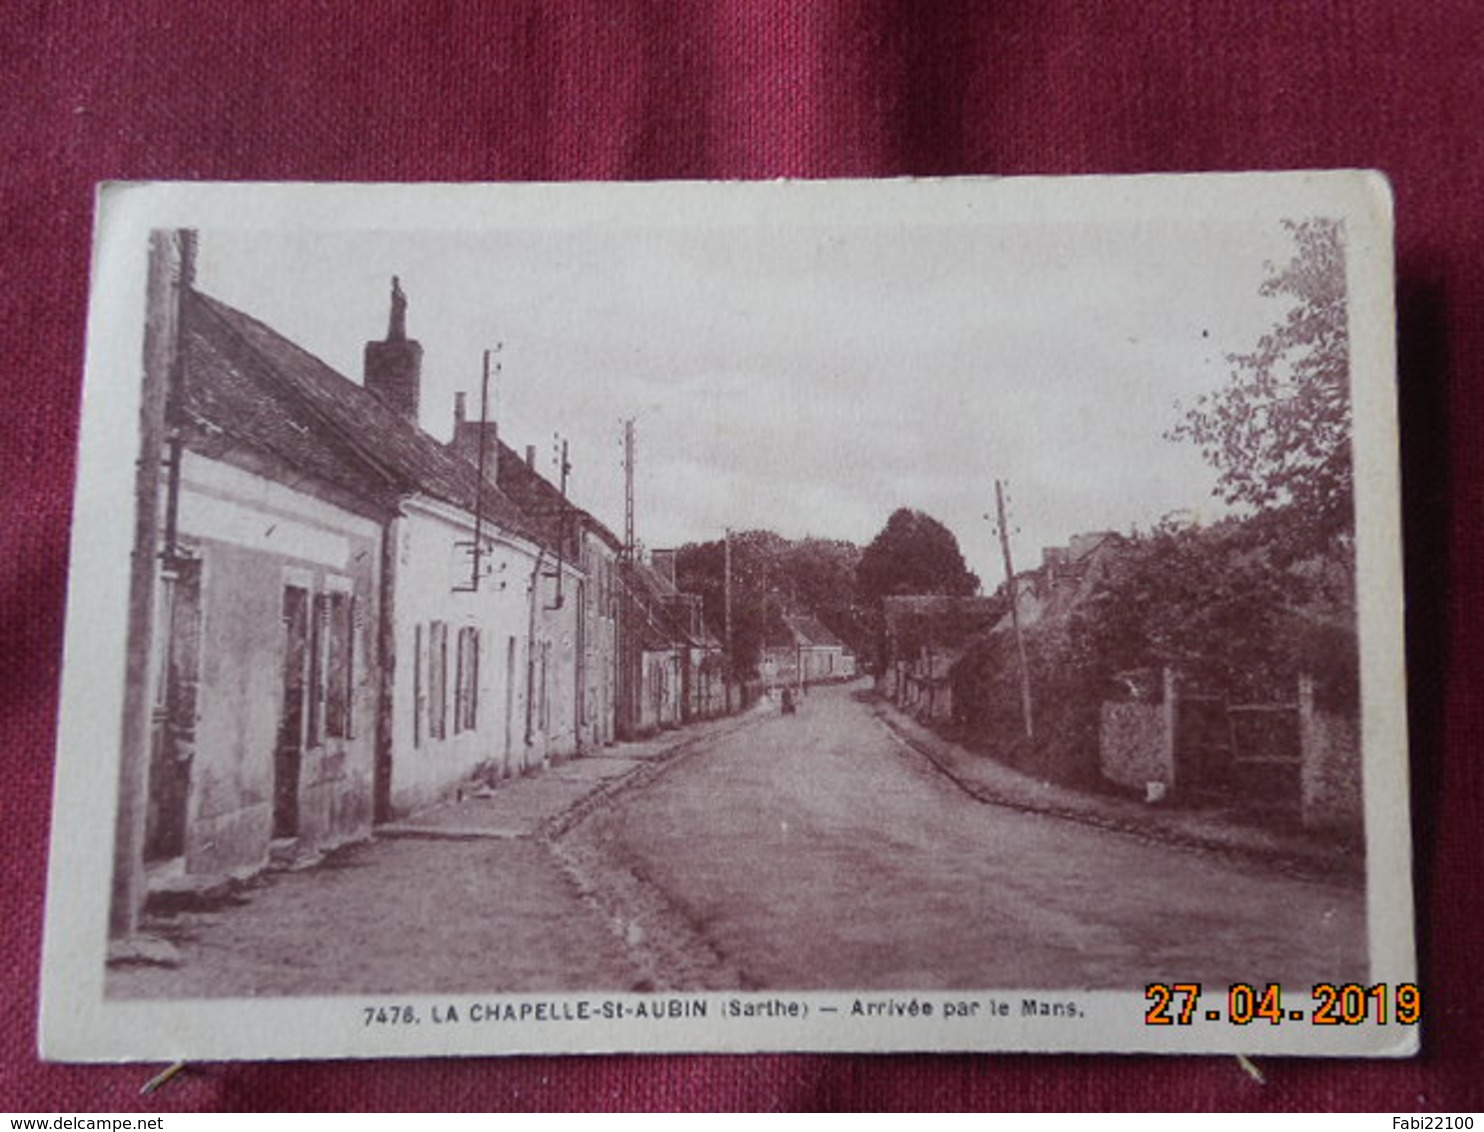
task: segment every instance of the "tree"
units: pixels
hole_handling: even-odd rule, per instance
[[[1283,627],[1288,623],[1291,588],[1249,522],[1229,519],[1207,528],[1162,525],[1145,537],[1130,540],[1111,564],[1108,576],[1073,618],[1074,666],[1100,678],[1124,671],[1167,666],[1210,687],[1256,695],[1256,687],[1271,691],[1291,676],[1283,657]]]
[[[1293,259],[1281,269],[1269,265],[1269,277],[1259,290],[1264,297],[1289,296],[1295,300],[1285,319],[1262,337],[1252,351],[1227,355],[1233,369],[1226,388],[1200,398],[1167,437],[1194,442],[1219,473],[1216,491],[1226,502],[1281,514],[1308,549],[1318,549],[1352,528],[1353,483],[1344,235],[1339,221],[1317,218],[1300,222],[1284,221],[1297,246]]]
[[[858,622],[855,600],[855,568],[861,552],[852,542],[817,539],[788,540],[770,530],[736,532],[732,538],[732,641],[734,661],[742,672],[755,669],[766,641],[788,637],[784,614],[811,613],[858,652],[868,637]],[[676,561],[677,584],[682,592],[702,595],[705,618],[714,631],[721,634],[725,623],[725,543],[720,540],[680,547]]]
[[[950,530],[939,521],[921,512],[903,508],[893,513],[884,528],[862,553],[856,572],[857,589],[862,600],[876,602],[887,596],[922,594],[969,596],[978,591],[979,579],[968,570],[956,539]]]
[[[1353,705],[1357,687],[1358,652],[1351,595],[1344,582],[1331,576],[1344,568],[1320,556],[1294,562],[1273,539],[1270,525],[1254,519],[1228,518],[1207,528],[1165,524],[1124,544],[1098,588],[1071,617],[1068,650],[1060,665],[1099,698],[1110,682],[1138,671],[1170,667],[1201,686],[1247,700],[1289,697],[1300,673],[1315,677],[1330,704]]]
[[[805,538],[791,543],[780,561],[782,574],[781,592],[787,595],[790,612],[808,612],[833,633],[856,655],[864,655],[871,643],[873,629],[858,601],[856,573],[862,549],[849,541]]]

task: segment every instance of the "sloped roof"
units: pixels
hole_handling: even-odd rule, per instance
[[[646,648],[658,648],[684,644],[717,647],[716,639],[705,629],[698,635],[693,635],[677,616],[673,607],[673,599],[684,596],[670,581],[647,562],[635,561],[626,568],[625,573],[627,581],[640,609],[641,638]]]
[[[227,335],[204,314],[198,304],[186,304],[180,330],[182,379],[177,411],[193,448],[213,457],[226,455],[245,444],[248,448],[339,489],[384,515],[394,509],[399,492],[395,484],[354,450],[328,436],[311,407],[276,390],[249,356],[244,358]]]
[[[631,565],[631,575],[641,589],[646,594],[659,600],[679,594],[678,589],[663,575],[653,568],[650,563],[637,559]]]
[[[790,615],[785,617],[785,622],[794,634],[799,644],[805,646],[846,648],[843,642],[813,615]]]
[[[484,517],[512,533],[540,542],[540,530],[492,483],[480,490],[477,470],[361,386],[257,320],[199,292],[188,291],[182,305],[182,327],[187,350],[185,404],[199,422],[359,494],[380,499],[420,492],[472,513],[480,498]]]
[[[1115,532],[1093,532],[1074,536],[1065,558],[1017,575],[1017,613],[1023,625],[1064,621],[1088,598],[1106,571],[1109,562],[1125,544],[1125,539]],[[997,629],[1006,629],[1009,624],[1009,614]]]
[[[625,571],[625,577],[635,601],[641,647],[650,650],[658,650],[691,643],[684,626],[680,625],[668,606],[666,599],[677,595],[677,591],[646,562],[633,562]]]
[[[564,497],[559,489],[529,465],[504,440],[498,440],[497,479],[501,491],[527,512],[531,519],[545,519],[544,526],[553,532],[557,529],[557,517],[564,508],[600,537],[615,551],[622,550],[622,542],[605,524]]]

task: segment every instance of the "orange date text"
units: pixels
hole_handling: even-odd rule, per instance
[[[1302,1002],[1277,983],[1255,984],[1241,982],[1229,984],[1224,994],[1204,997],[1202,983],[1153,983],[1146,985],[1146,1026],[1186,1026],[1203,1021],[1245,1026],[1264,1021],[1271,1025],[1292,1024],[1321,1026],[1416,1025],[1421,1019],[1421,994],[1416,984],[1317,983]]]

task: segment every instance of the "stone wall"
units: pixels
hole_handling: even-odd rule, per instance
[[[1145,793],[1149,783],[1159,783],[1167,790],[1174,786],[1174,764],[1166,722],[1167,714],[1163,704],[1133,701],[1129,702],[1106,702],[1101,705],[1100,734],[1100,766],[1103,776],[1116,784]]]

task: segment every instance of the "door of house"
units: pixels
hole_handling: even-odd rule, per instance
[[[161,608],[165,651],[157,683],[152,719],[152,740],[144,857],[148,863],[167,861],[184,856],[191,774],[196,742],[197,692],[200,664],[200,561],[181,559],[174,562],[166,576]]]
[[[282,682],[283,694],[274,766],[274,790],[273,837],[280,838],[297,836],[299,828],[299,790],[307,711],[310,612],[309,591],[302,586],[288,585],[284,588],[282,614],[284,641]]]

